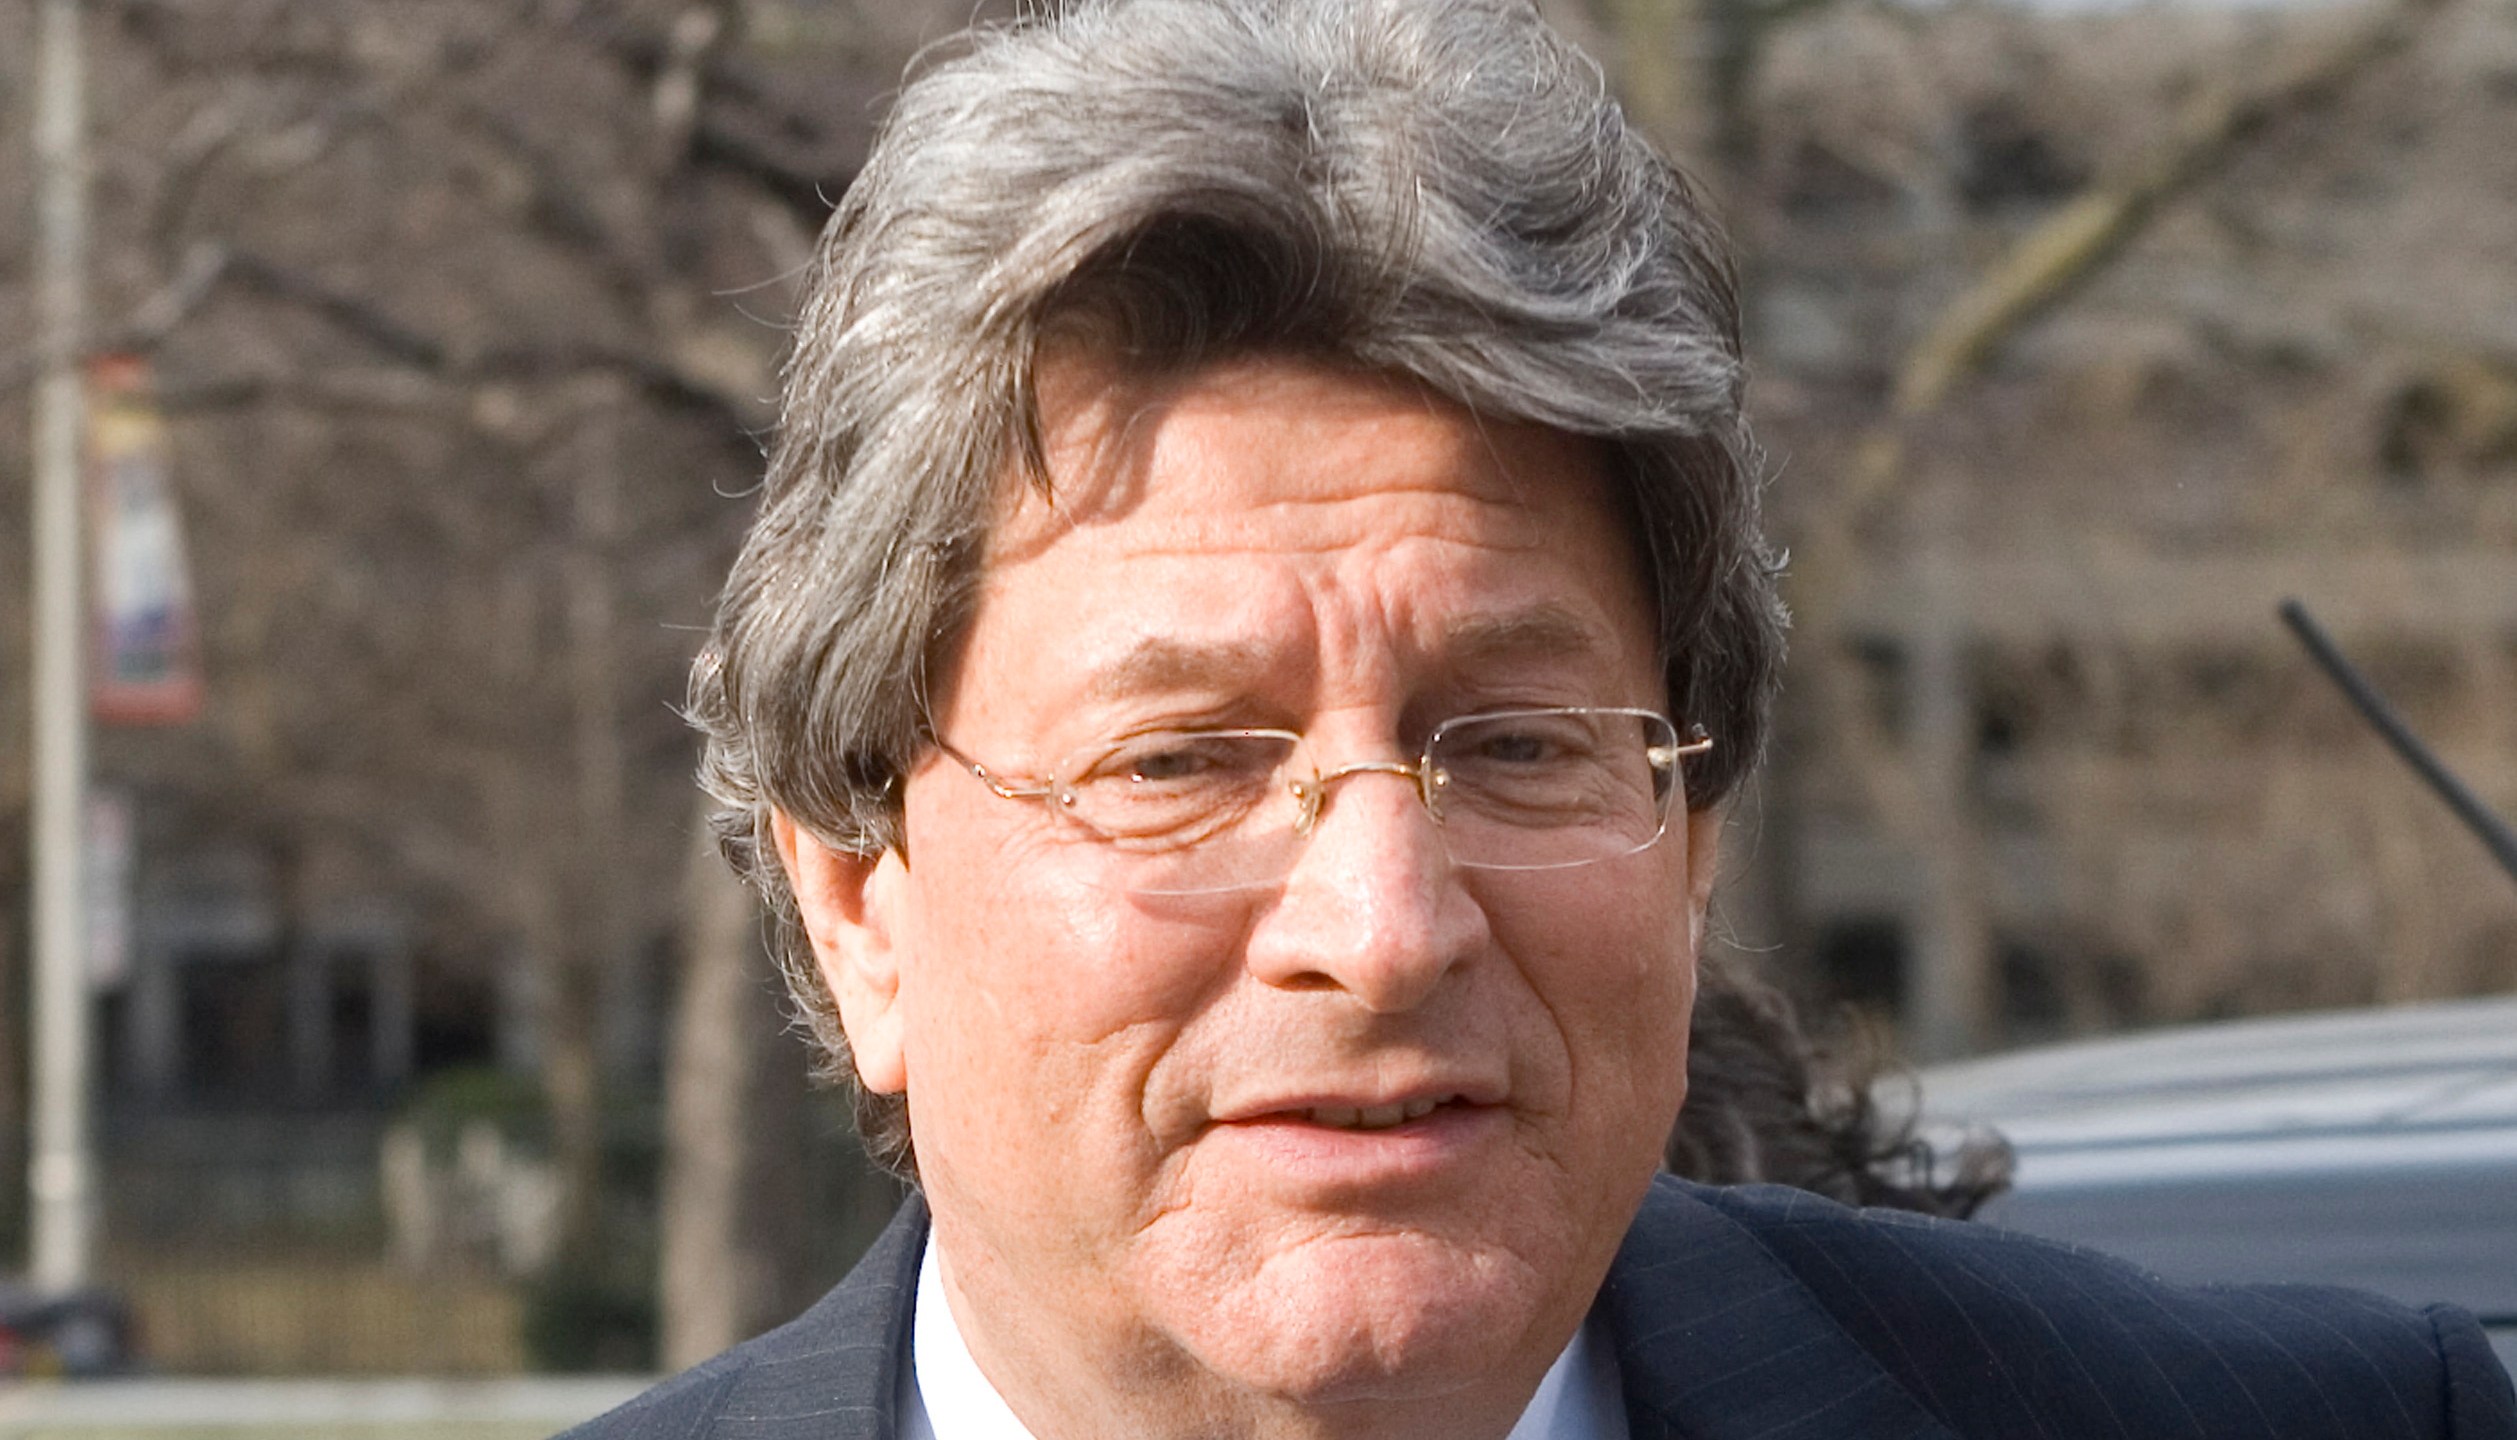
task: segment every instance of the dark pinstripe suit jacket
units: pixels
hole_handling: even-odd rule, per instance
[[[2288,1288],[2193,1290],[2165,1286],[2112,1259],[1970,1224],[1849,1210],[1785,1188],[1710,1189],[1664,1179],[1650,1194],[1601,1291],[1616,1341],[1634,1440],[1947,1440],[1951,1437],[2122,1437],[2126,1440],[2392,1440],[2396,1437],[2517,1440],[2517,1400],[2476,1323],[2452,1308],[2417,1312],[2350,1292]],[[800,1319],[682,1375],[572,1433],[569,1440],[895,1440],[895,1379],[907,1355],[912,1300],[925,1230],[923,1206],[912,1200],[854,1273]]]

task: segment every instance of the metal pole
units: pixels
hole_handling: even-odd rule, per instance
[[[89,1060],[84,851],[87,757],[80,465],[84,413],[81,364],[85,342],[86,170],[80,5],[77,0],[42,0],[35,148],[38,197],[38,325],[43,365],[34,424],[34,560],[35,590],[32,863],[34,932],[30,1271],[37,1289],[56,1293],[87,1284],[91,1274],[94,1182],[88,1140]]]
[[[2444,764],[2379,691],[2343,654],[2331,636],[2296,597],[2281,600],[2278,613],[2319,665],[2380,735],[2474,833],[2511,877],[2517,877],[2517,832]]]

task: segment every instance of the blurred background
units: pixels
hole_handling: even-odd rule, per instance
[[[800,268],[914,54],[973,15],[967,0],[85,0],[89,352],[86,438],[97,620],[85,908],[99,1218],[92,1277],[126,1305],[150,1369],[187,1375],[492,1375],[679,1366],[785,1317],[841,1275],[897,1198],[854,1149],[842,1104],[808,1091],[747,903],[708,848],[677,698],[749,507]],[[1742,251],[1755,411],[1775,464],[1771,527],[1793,554],[1796,632],[1776,754],[1736,821],[1723,940],[1827,1024],[1874,1027],[1919,1061],[2183,1020],[2517,991],[2517,887],[2365,728],[2274,619],[2280,597],[2302,597],[2453,767],[2502,810],[2517,808],[2517,10],[2503,0],[2153,0],[2131,7],[1912,0],[1549,0],[1642,123],[1687,159]],[[38,383],[38,4],[0,6],[0,1270],[28,1232],[33,420]]]

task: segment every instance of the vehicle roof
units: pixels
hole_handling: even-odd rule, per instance
[[[1933,1128],[1987,1126],[2000,1130],[2026,1163],[2035,1156],[2041,1184],[2060,1183],[2113,1151],[2148,1150],[2146,1164],[2181,1171],[2473,1162],[2497,1155],[2517,1164],[2517,996],[2214,1024],[2066,1044],[1934,1068],[1921,1077],[1925,1113]]]
[[[2352,1285],[2414,1304],[2448,1300],[2482,1315],[2503,1355],[2517,1363],[2517,997],[2198,1026],[2049,1047],[1926,1070],[1920,1077],[1927,1134],[1993,1128],[2016,1152],[2014,1187],[1981,1212],[1986,1222],[2103,1249],[2185,1282],[2284,1281]]]

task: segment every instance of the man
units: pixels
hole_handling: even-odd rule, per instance
[[[1655,1176],[1685,1089],[1688,1018],[1724,807],[1759,752],[1781,640],[1727,264],[1696,200],[1605,100],[1597,73],[1514,0],[1119,0],[983,36],[909,86],[826,235],[799,334],[766,497],[693,691],[731,852],[787,923],[797,996],[832,1064],[856,1086],[865,1135],[920,1191],[854,1276],[807,1315],[594,1423],[588,1436],[2271,1436],[2516,1435],[2507,1385],[2470,1319],[2323,1294],[2174,1292],[2091,1255],[1933,1220],[1883,1220],[1790,1191],[1701,1189]]]

